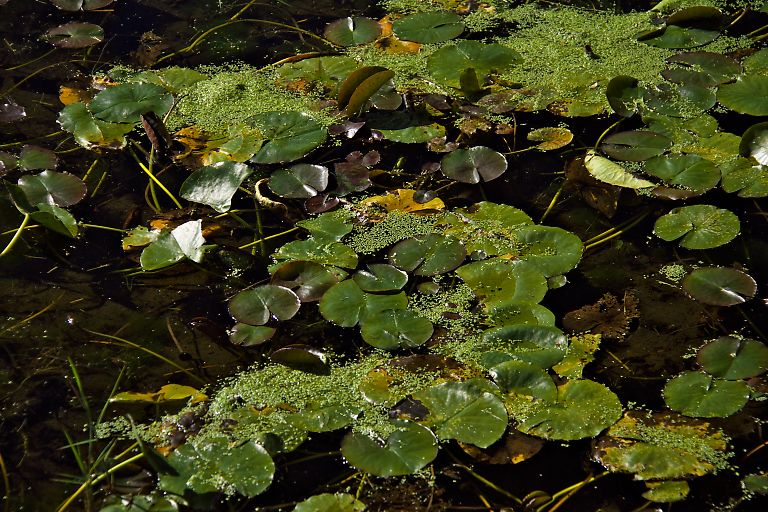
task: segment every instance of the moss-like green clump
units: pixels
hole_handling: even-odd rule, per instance
[[[357,253],[371,255],[406,238],[433,233],[436,220],[436,216],[422,216],[400,211],[393,211],[380,221],[370,226],[356,226],[353,231],[342,241]]]

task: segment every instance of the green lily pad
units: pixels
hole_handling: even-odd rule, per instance
[[[720,209],[710,205],[694,205],[674,209],[657,220],[654,227],[654,234],[666,241],[671,241],[682,237],[679,245],[688,249],[709,249],[723,245],[731,241],[739,234],[740,226],[738,217],[728,210]]]
[[[674,480],[676,481],[646,482],[648,490],[641,494],[644,498],[652,502],[659,503],[670,503],[684,500],[689,495],[690,487],[686,481]]]
[[[735,83],[725,84],[720,86],[717,93],[717,100],[724,106],[739,113],[747,114],[755,116],[764,116],[768,115],[768,75],[759,75],[758,74],[741,76]]]
[[[70,49],[76,49],[88,47],[99,43],[103,41],[105,36],[103,28],[97,25],[91,23],[75,22],[70,22],[51,29],[47,31],[44,37],[52,44],[59,47]]]
[[[663,180],[666,185],[678,187],[684,187],[698,193],[703,193],[715,187],[720,179],[720,171],[714,163],[698,155],[691,154],[689,155],[667,155],[651,158],[645,162],[644,171],[649,174]]]
[[[296,62],[283,65],[277,70],[281,77],[288,82],[295,81],[307,81],[315,83],[330,91],[332,95],[336,93],[341,82],[359,66],[357,62],[350,58],[345,56],[327,56],[307,59]]]
[[[742,485],[747,492],[757,494],[764,495],[768,494],[768,473],[763,473],[759,474],[751,474],[744,477],[742,481]],[[768,8],[767,5],[764,9]]]
[[[368,264],[368,270],[359,270],[353,277],[354,280],[363,291],[370,292],[385,292],[396,291],[402,289],[408,281],[408,274],[389,264]]]
[[[759,198],[768,196],[768,165],[753,165],[753,161],[740,157],[729,165],[721,167],[721,172],[723,176],[721,184],[723,190],[730,193],[737,192],[739,197],[746,198]]]
[[[754,158],[759,164],[768,165],[768,122],[763,122],[751,126],[743,133],[740,146],[740,155]]]
[[[330,214],[322,215],[309,219],[297,222],[296,225],[309,231],[313,238],[322,242],[337,242],[341,240],[352,231],[353,225],[348,218],[342,218],[332,213]]]
[[[255,326],[239,322],[233,326],[229,334],[230,341],[235,344],[247,347],[260,345],[272,338],[276,332],[275,328],[263,326]]]
[[[419,401],[429,409],[429,413],[424,422],[432,428],[441,440],[453,439],[485,448],[497,441],[504,433],[507,427],[508,419],[504,404],[497,396],[479,387],[471,381],[464,382],[446,382],[433,386],[414,394],[414,398]]]
[[[565,357],[568,345],[566,338],[560,330],[555,327],[547,326],[517,325],[509,325],[489,329],[483,332],[482,340],[486,347],[504,355],[500,358],[481,358],[481,362],[486,366],[491,367],[506,360],[517,360],[529,363],[541,369],[547,369],[558,363]]]
[[[42,203],[63,207],[74,205],[81,201],[86,196],[86,184],[79,178],[71,174],[47,170],[35,175],[24,175],[18,181],[18,185],[26,197],[29,203],[35,205]]]
[[[281,321],[292,318],[299,310],[301,302],[296,294],[291,290],[285,287],[270,284],[261,286],[248,290],[241,291],[231,299],[228,306],[231,315],[238,321],[252,325],[264,325],[273,317]]]
[[[685,417],[672,413],[648,413],[644,411],[629,411],[596,443],[593,453],[594,458],[612,472],[625,472],[634,474],[637,479],[646,481],[675,480],[700,476],[725,468],[728,464],[728,437],[705,421]]]
[[[390,295],[380,295],[364,292],[354,280],[348,279],[331,287],[322,297],[319,305],[321,314],[325,319],[343,327],[352,327],[372,316],[387,310],[404,310],[407,305],[407,298],[403,292]]]
[[[23,146],[17,162],[18,166],[24,170],[53,169],[58,165],[58,158],[54,152],[48,149],[33,145],[27,144]]]
[[[267,141],[250,161],[261,164],[269,164],[293,161],[303,157],[326,141],[327,130],[307,114],[300,112],[266,112],[249,118],[250,125],[260,130],[263,137]]]
[[[421,276],[431,276],[446,273],[456,268],[464,261],[466,254],[464,247],[456,238],[435,234],[410,238],[401,241],[391,248],[388,255],[390,263],[397,267]]]
[[[309,261],[289,261],[282,264],[274,270],[272,277],[271,284],[285,287],[290,289],[298,296],[302,303],[307,302],[318,301],[328,289],[346,277],[346,273],[336,268]]]
[[[615,423],[621,416],[623,408],[617,396],[604,385],[589,380],[573,380],[557,387],[557,400],[553,402],[537,401],[531,402],[528,397],[513,395],[507,398],[506,402],[509,413],[517,422],[517,428],[524,433],[553,440],[575,440],[595,436]]]
[[[310,198],[315,196],[322,191],[328,186],[329,173],[328,168],[320,165],[306,164],[298,164],[286,169],[281,169],[272,174],[268,183],[269,188],[276,194],[282,197],[291,198]]]
[[[270,361],[298,371],[320,375],[329,375],[330,371],[327,354],[313,347],[306,345],[294,344],[281,347],[270,354]]]
[[[633,77],[623,75],[619,75],[611,79],[606,88],[606,96],[609,104],[615,113],[623,117],[630,117],[636,113],[642,98],[643,90],[639,85],[639,81]]]
[[[632,131],[619,132],[606,137],[601,144],[601,149],[611,157],[618,160],[633,161],[642,161],[663,153],[672,145],[672,141],[660,134],[651,131],[638,130]]]
[[[490,181],[502,175],[507,170],[507,160],[502,154],[484,146],[477,146],[467,149],[457,149],[445,156],[441,163],[441,170],[446,177],[462,182],[472,184]]]
[[[358,500],[352,494],[342,493],[331,494],[329,493],[325,493],[313,496],[297,504],[292,512],[362,512],[367,508],[365,504]]]
[[[380,132],[385,139],[395,142],[408,143],[423,143],[445,135],[445,126],[435,122],[428,114],[420,110],[413,111],[377,112],[370,113],[366,116],[367,126],[373,130]]]
[[[520,227],[516,233],[519,242],[524,244],[518,256],[519,259],[532,264],[542,272],[545,277],[550,277],[564,274],[576,267],[581,258],[583,251],[583,244],[579,238],[572,233],[560,228],[549,226],[541,226],[532,225]]]
[[[432,323],[428,320],[409,310],[395,309],[381,311],[375,314],[366,316],[360,320],[362,339],[370,345],[385,350],[395,350],[401,348],[412,348],[422,345],[431,338],[434,330]]]
[[[464,265],[457,269],[456,273],[472,290],[482,303],[492,308],[509,301],[539,303],[544,297],[548,289],[545,277],[535,265],[525,261],[496,258],[489,259],[475,262]]]
[[[283,246],[274,254],[274,258],[279,261],[285,260],[292,261],[310,261],[326,265],[332,265],[340,267],[353,269],[357,267],[358,261],[358,257],[354,250],[342,243],[320,240],[313,238],[291,242]]]
[[[529,132],[526,138],[531,141],[540,143],[534,147],[542,151],[550,151],[562,148],[571,143],[573,139],[573,134],[568,128],[562,127],[544,127],[533,130]]]
[[[202,233],[201,220],[189,221],[177,227],[171,231],[162,233],[158,238],[144,249],[140,257],[141,266],[143,270],[155,270],[175,264],[185,259],[189,259],[197,263],[201,262],[205,251],[204,240]]]
[[[517,360],[508,360],[492,367],[489,371],[494,380],[503,392],[529,396],[546,401],[555,402],[557,398],[557,388],[549,374],[543,369],[526,362]]]
[[[359,407],[348,404],[336,404],[332,405],[316,407],[310,406],[290,416],[290,421],[302,429],[311,432],[328,432],[340,429],[350,425],[359,416],[361,411]]]
[[[530,302],[508,301],[502,301],[500,302],[495,302],[486,305],[485,310],[488,320],[489,325],[494,326],[512,325],[514,324],[555,326],[555,315],[548,309],[540,304]]]
[[[681,53],[668,58],[667,62],[682,67],[666,70],[661,74],[668,80],[672,81],[669,71],[679,72],[671,74],[674,77],[681,79],[681,83],[692,83],[705,87],[712,87],[729,82],[737,77],[741,72],[741,66],[739,62],[728,56],[712,52],[697,51]]]
[[[112,3],[115,0],[50,0],[53,5],[60,9],[67,11],[76,11],[80,10],[87,11],[100,9]]]
[[[743,303],[753,297],[757,290],[757,285],[754,279],[746,273],[732,268],[710,267],[702,267],[694,270],[685,277],[682,282],[683,288],[691,297],[706,304],[722,306],[730,306]]]
[[[384,67],[378,66],[364,66],[352,72],[339,86],[338,105],[345,115],[352,116],[359,114],[367,102],[387,83],[394,77],[394,72]]]
[[[729,336],[723,336],[703,346],[698,352],[697,358],[699,363],[705,371],[716,377],[728,380],[737,380],[750,378],[761,374],[768,370],[768,347],[756,340]]]
[[[31,220],[38,223],[55,232],[74,239],[78,233],[78,227],[76,219],[66,210],[55,205],[44,203],[38,203],[36,211],[29,213]]]
[[[739,411],[749,401],[750,391],[746,383],[740,380],[736,381],[720,379],[701,372],[687,371],[668,381],[663,392],[665,401],[671,409],[693,417],[727,417]]]
[[[158,70],[146,71],[132,77],[131,82],[146,82],[155,84],[160,86],[175,94],[179,93],[182,90],[208,78],[205,74],[199,72],[192,69],[179,67],[170,67]]]
[[[187,443],[178,448],[168,457],[167,461],[185,481],[186,487],[199,494],[220,491],[235,491],[246,496],[256,496],[265,490],[272,482],[275,466],[267,451],[260,445],[251,440],[233,447],[224,436],[204,438],[196,443]]]
[[[182,197],[190,201],[205,204],[222,213],[230,210],[232,198],[242,183],[253,171],[247,165],[230,161],[223,161],[194,171],[182,184],[179,192]]]
[[[95,117],[103,121],[114,123],[139,123],[141,114],[152,112],[161,117],[170,109],[173,102],[173,96],[163,88],[154,84],[142,83],[126,83],[107,88],[95,96],[88,107]]]
[[[643,99],[645,106],[657,113],[673,117],[690,118],[702,113],[713,107],[717,101],[714,89],[709,88],[694,84],[684,84],[680,85],[667,83],[660,83],[644,91]]]
[[[97,146],[120,148],[124,147],[126,143],[125,135],[134,129],[134,123],[109,123],[96,118],[93,115],[83,103],[73,103],[65,107],[59,114],[58,122],[63,129],[73,134],[77,143],[86,148]]]
[[[472,40],[462,40],[452,44],[445,45],[430,55],[427,60],[427,68],[434,79],[440,84],[457,89],[461,89],[461,77],[467,70],[473,69],[478,83],[483,83],[493,72],[502,72],[522,60],[521,54],[506,46],[495,43],[484,43]]]
[[[584,161],[585,166],[592,177],[601,182],[624,188],[639,189],[652,187],[656,185],[652,182],[638,178],[629,172],[622,166],[606,158],[599,156],[593,151],[588,151]]]
[[[329,24],[324,31],[324,37],[330,41],[340,46],[352,46],[369,43],[378,38],[381,32],[381,27],[377,21],[366,17],[353,16],[339,19]]]
[[[385,442],[354,431],[346,435],[342,441],[341,448],[342,455],[353,466],[374,475],[385,477],[412,474],[429,464],[436,456],[438,451],[437,440],[432,432],[427,428],[414,423],[400,422],[399,428],[392,433]]]
[[[464,30],[464,24],[461,17],[453,13],[445,12],[424,12],[406,16],[394,22],[392,28],[395,35],[401,40],[412,41],[425,44],[444,42],[458,37]]]

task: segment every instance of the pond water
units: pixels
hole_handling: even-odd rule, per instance
[[[0,87],[0,465],[1,510],[321,510],[718,511],[765,510],[768,491],[766,417],[768,238],[764,197],[768,196],[768,49],[768,10],[762,2],[672,1],[627,1],[430,1],[0,0],[2,83]]]

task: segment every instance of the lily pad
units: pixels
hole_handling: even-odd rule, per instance
[[[270,360],[274,363],[281,364],[295,370],[320,375],[326,375],[330,374],[330,369],[328,363],[328,356],[323,352],[311,346],[295,344],[282,347],[270,354]]]
[[[665,401],[671,409],[693,417],[727,417],[739,411],[749,401],[750,393],[749,388],[745,382],[740,380],[736,381],[720,379],[702,372],[687,371],[668,381],[663,392]]]
[[[609,136],[604,139],[601,145],[601,149],[611,157],[618,160],[633,161],[642,161],[663,153],[672,145],[672,141],[663,135],[650,131],[637,130],[616,133]]]
[[[724,106],[739,113],[757,116],[764,116],[768,115],[768,75],[761,75],[756,74],[741,76],[736,82],[720,86],[717,93],[717,100]]]
[[[18,185],[31,205],[37,205],[41,203],[63,207],[74,205],[81,201],[86,196],[86,185],[80,178],[68,173],[47,170],[35,175],[26,175],[19,178]]]
[[[423,143],[445,135],[445,126],[434,121],[428,114],[420,110],[413,111],[377,112],[369,113],[366,117],[368,127],[381,133],[383,137],[394,142],[411,143]]]
[[[170,109],[173,102],[173,96],[163,88],[154,84],[142,83],[126,83],[107,88],[95,96],[88,107],[95,117],[101,120],[114,123],[139,123],[141,114],[152,112],[161,117]]]
[[[358,500],[352,494],[342,493],[331,494],[329,493],[325,493],[313,496],[297,504],[292,512],[362,512],[367,508],[365,504]]]
[[[412,271],[415,275],[430,276],[446,273],[456,268],[464,261],[466,254],[464,247],[455,237],[431,234],[424,236],[409,238],[401,241],[391,248],[389,252],[389,261],[395,266],[407,271]]]
[[[353,277],[354,280],[363,291],[370,292],[386,292],[401,290],[408,280],[408,274],[389,264],[368,264],[368,270],[359,270]]]
[[[60,9],[67,11],[79,11],[77,10],[89,11],[103,8],[114,2],[114,0],[51,0],[51,3]]]
[[[573,133],[568,129],[564,127],[546,127],[533,130],[527,134],[527,140],[540,143],[534,147],[542,151],[550,151],[559,149],[571,143],[573,139]]]
[[[18,161],[18,166],[25,170],[54,169],[58,163],[58,158],[54,152],[48,149],[33,145],[28,144],[23,146]]]
[[[737,380],[750,378],[761,374],[768,370],[768,347],[756,340],[731,336],[723,336],[703,346],[699,351],[697,357],[699,363],[705,371],[716,377],[728,380]]]
[[[583,244],[579,238],[572,233],[560,228],[549,226],[541,226],[532,225],[520,227],[516,233],[518,239],[523,245],[518,256],[520,260],[530,263],[540,270],[545,277],[550,277],[564,274],[576,267],[581,258],[583,251]]]
[[[624,168],[620,165],[606,158],[599,156],[593,151],[589,151],[584,160],[584,164],[591,176],[601,182],[620,187],[635,189],[648,188],[656,185],[652,182],[638,178]]]
[[[732,268],[710,267],[702,267],[694,270],[684,278],[682,284],[687,293],[693,298],[706,304],[721,306],[730,306],[743,303],[753,297],[757,290],[757,285],[754,279],[746,273]]]
[[[611,79],[606,88],[606,96],[609,104],[615,113],[623,117],[630,117],[636,113],[642,98],[643,93],[643,89],[638,86],[639,82],[636,78],[624,75],[620,75]]]
[[[180,196],[187,200],[208,205],[220,213],[230,210],[232,198],[242,183],[253,171],[247,165],[230,161],[224,161],[196,170],[185,180],[180,189]]]
[[[267,112],[254,116],[248,120],[250,124],[261,131],[263,137],[267,141],[250,161],[261,164],[269,164],[293,161],[303,157],[326,141],[327,130],[307,114],[300,112]]]
[[[507,398],[506,403],[511,416],[517,421],[517,428],[524,433],[553,440],[576,440],[595,436],[615,423],[621,416],[623,408],[617,396],[602,384],[588,380],[573,380],[557,387],[557,400],[553,402],[538,401],[530,402],[529,398],[516,395]]]
[[[434,79],[439,83],[457,89],[461,89],[461,76],[469,69],[473,69],[477,82],[482,83],[494,72],[501,72],[522,60],[521,54],[506,46],[495,43],[484,43],[472,40],[462,40],[452,44],[445,45],[430,55],[427,60],[427,68]]]
[[[255,326],[239,322],[233,326],[229,334],[230,341],[235,344],[247,347],[260,345],[272,338],[276,332],[275,328],[263,326]]]
[[[507,170],[507,161],[504,155],[484,146],[476,146],[468,149],[457,149],[450,153],[442,159],[441,168],[444,175],[457,181],[473,184],[482,181],[486,182],[498,178]]]
[[[537,303],[542,300],[548,289],[545,277],[537,267],[529,262],[499,258],[493,258],[464,265],[456,270],[456,274],[468,285],[483,304],[490,308],[509,301]]]
[[[394,72],[386,68],[379,66],[365,66],[355,70],[339,85],[338,105],[345,115],[352,116],[359,114],[365,105],[386,83],[390,82],[394,75]]]
[[[663,180],[665,184],[677,187],[684,187],[699,193],[703,193],[715,187],[720,179],[720,171],[714,163],[698,155],[692,154],[688,155],[667,155],[655,157],[645,161],[644,172]]]
[[[66,210],[55,205],[43,203],[39,203],[36,210],[29,213],[31,219],[36,222],[55,232],[71,238],[77,237],[78,232],[78,225],[76,219]]]
[[[320,311],[325,319],[343,327],[353,327],[367,318],[388,310],[405,310],[407,303],[407,298],[403,292],[391,295],[381,295],[364,292],[354,280],[348,279],[333,286],[325,293],[320,301]]]
[[[277,267],[273,273],[271,284],[285,287],[293,290],[302,302],[318,301],[328,289],[346,277],[346,273],[336,268],[309,261],[288,261]]]
[[[197,263],[201,262],[205,251],[204,240],[202,233],[202,220],[189,221],[175,228],[171,231],[162,233],[156,240],[148,245],[142,252],[140,259],[142,270],[155,270],[175,264],[185,259],[189,259]]]
[[[654,227],[654,233],[667,242],[681,238],[680,245],[688,249],[709,249],[723,245],[731,241],[739,234],[740,226],[738,217],[728,210],[720,209],[710,205],[694,205],[674,209],[657,220]]]
[[[742,136],[739,150],[742,156],[754,158],[759,164],[768,165],[768,122],[763,122],[751,126],[746,130]]]
[[[348,246],[342,243],[320,240],[314,237],[306,240],[300,240],[288,243],[283,246],[274,254],[274,258],[279,261],[285,260],[294,261],[310,261],[327,265],[332,265],[345,268],[356,268],[358,263],[358,255]]]
[[[412,41],[424,44],[444,42],[458,37],[464,30],[464,24],[461,17],[453,13],[445,12],[424,12],[406,16],[394,22],[392,28],[395,35],[401,40]]]
[[[498,353],[502,354],[502,358],[480,358],[484,365],[492,367],[505,361],[513,359],[529,363],[541,369],[547,369],[558,363],[565,357],[568,345],[567,340],[563,333],[555,327],[545,326],[509,325],[489,329],[483,332],[482,340],[485,345]]]
[[[557,398],[557,391],[555,383],[547,372],[543,369],[526,362],[517,360],[509,360],[494,366],[489,370],[494,380],[503,392],[530,396],[540,400],[554,402]]]
[[[126,143],[125,135],[134,129],[134,123],[109,123],[96,118],[93,115],[83,103],[73,103],[65,107],[59,114],[58,122],[63,129],[73,134],[77,143],[86,148],[90,148],[94,146],[102,146],[120,148],[124,147]]]
[[[430,321],[409,310],[398,309],[396,310],[385,310],[365,317],[360,320],[362,339],[370,345],[385,350],[395,350],[401,348],[412,348],[422,345],[431,338],[434,329]]]
[[[385,442],[370,437],[358,432],[352,432],[346,435],[342,441],[341,448],[342,455],[352,466],[377,476],[387,477],[414,473],[428,464],[436,457],[438,450],[437,440],[432,432],[427,428],[414,423],[400,422],[399,428],[389,435]]]
[[[324,31],[324,37],[330,41],[340,46],[352,46],[369,43],[378,38],[381,32],[381,27],[377,21],[369,18],[354,16],[339,19],[329,24]]]
[[[423,421],[432,428],[441,440],[455,439],[461,442],[473,444],[482,448],[486,448],[498,440],[507,429],[508,419],[503,402],[493,394],[480,388],[471,381],[464,382],[447,382],[430,387],[415,394],[414,398],[419,401],[429,409],[429,414]]]
[[[360,408],[354,405],[348,404],[336,404],[320,407],[310,406],[290,416],[290,421],[301,428],[310,432],[329,432],[343,428],[351,424],[360,414]]]
[[[75,22],[71,22],[51,29],[47,31],[44,37],[52,44],[63,48],[74,49],[83,48],[97,44],[103,41],[105,36],[103,28],[97,25],[91,23]]]
[[[274,193],[282,197],[291,198],[302,198],[307,199],[315,196],[322,191],[328,186],[329,173],[328,168],[320,165],[306,164],[298,164],[286,169],[282,169],[275,172],[269,179],[268,186]]]
[[[248,290],[241,291],[229,301],[229,311],[236,320],[252,325],[264,325],[273,317],[281,321],[292,318],[299,310],[301,303],[297,295],[291,290],[285,287],[270,284],[261,286]]]
[[[673,481],[651,482],[646,482],[647,491],[642,494],[643,497],[652,502],[659,503],[670,503],[683,500],[689,495],[690,488],[686,480],[675,480]]]

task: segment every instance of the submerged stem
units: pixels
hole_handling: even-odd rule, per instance
[[[21,224],[17,229],[14,235],[0,254],[0,258],[10,252],[20,237],[22,233],[28,224],[30,219],[30,214],[25,214]]]

